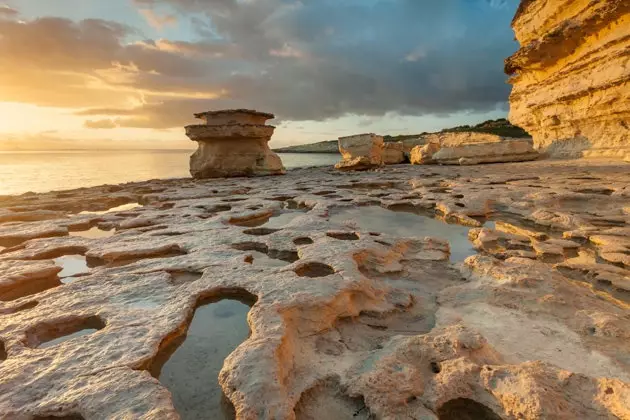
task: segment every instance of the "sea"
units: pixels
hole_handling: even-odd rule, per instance
[[[153,179],[162,179],[190,177],[189,168],[189,158],[193,151],[189,150],[93,151],[79,150],[81,151],[20,151],[0,152],[0,195],[15,195],[30,192],[43,192],[70,189],[108,184],[116,184]],[[340,156],[335,154],[313,154],[279,153],[286,169],[315,166],[329,166],[340,160]]]

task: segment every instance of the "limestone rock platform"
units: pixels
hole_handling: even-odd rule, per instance
[[[23,420],[40,418],[105,419],[199,419],[200,407],[209,418],[268,419],[555,419],[628,419],[630,415],[630,172],[625,163],[581,160],[513,163],[478,166],[387,166],[368,172],[343,172],[329,168],[290,170],[285,177],[198,180],[172,179],[0,198],[0,418]]]

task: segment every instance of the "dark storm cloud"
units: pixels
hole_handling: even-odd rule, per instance
[[[400,0],[322,0],[312,1],[261,0],[250,2],[224,0],[136,0],[145,5],[171,5],[186,18],[194,19],[201,33],[212,39],[238,46],[240,61],[231,61],[228,67],[198,81],[213,86],[222,86],[230,94],[209,103],[211,107],[252,107],[274,111],[281,119],[300,120],[307,119],[318,120],[352,113],[374,116],[392,112],[406,115],[447,114],[463,110],[487,111],[506,101],[509,93],[502,67],[503,60],[516,49],[509,23],[517,6],[518,0],[448,0],[440,1]],[[198,100],[187,101],[190,107],[205,104]],[[157,105],[149,105],[146,112],[155,113]],[[180,121],[171,114],[168,119]]]

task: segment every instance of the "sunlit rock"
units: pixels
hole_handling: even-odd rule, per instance
[[[383,137],[371,133],[369,134],[363,134],[344,137],[339,137],[339,150],[342,155],[343,160],[335,166],[339,170],[365,170],[381,166],[383,165],[383,156],[384,144]]]
[[[392,142],[384,144],[383,154],[382,155],[384,164],[397,164],[405,162],[404,147],[403,142]]]
[[[190,173],[196,179],[230,177],[279,175],[286,172],[278,155],[270,150],[268,144],[276,127],[264,125],[266,120],[273,119],[275,115],[249,110],[240,109],[215,111],[195,114],[195,117],[204,120],[206,124],[186,126],[186,135],[192,140],[198,142],[198,150],[190,157]]]
[[[539,155],[533,148],[532,141],[526,138],[520,139],[509,138],[491,134],[470,132],[459,132],[457,133],[442,133],[426,136],[428,142],[425,146],[418,145],[411,150],[411,164],[418,164],[433,163],[450,165],[454,164],[467,165],[486,163],[509,162],[518,162],[538,159]]]
[[[612,157],[630,160],[630,67],[628,63],[628,50],[630,46],[630,2],[623,0],[595,1],[585,0],[531,1],[522,1],[512,25],[521,49],[506,61],[505,72],[511,75],[510,83],[514,86],[510,99],[510,121],[522,127],[533,135],[536,147],[558,157]]]

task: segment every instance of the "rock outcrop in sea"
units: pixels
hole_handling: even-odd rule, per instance
[[[285,174],[285,169],[279,156],[270,150],[268,144],[276,127],[265,125],[266,120],[275,118],[273,114],[259,112],[252,110],[238,109],[213,111],[195,114],[195,117],[204,120],[205,124],[186,126],[186,135],[192,140],[198,142],[198,150],[190,157],[190,173],[196,179],[249,176],[263,176]]]
[[[469,165],[486,163],[509,162],[520,162],[534,160],[539,158],[539,153],[533,149],[532,140],[528,138],[516,139],[503,137],[491,134],[468,132],[460,132],[458,133],[442,133],[425,136],[426,144],[415,146],[411,151],[410,158],[411,164],[420,164]]]
[[[339,150],[342,155],[343,160],[336,164],[336,168],[343,171],[352,170],[365,170],[379,167],[384,164],[383,159],[384,142],[383,137],[372,133],[341,137],[338,141]]]
[[[505,72],[512,76],[509,82],[514,86],[510,99],[510,121],[522,127],[533,135],[536,147],[554,157],[610,157],[630,159],[630,0],[593,1],[589,0],[523,0],[513,22],[513,29],[522,48],[505,62]]]

